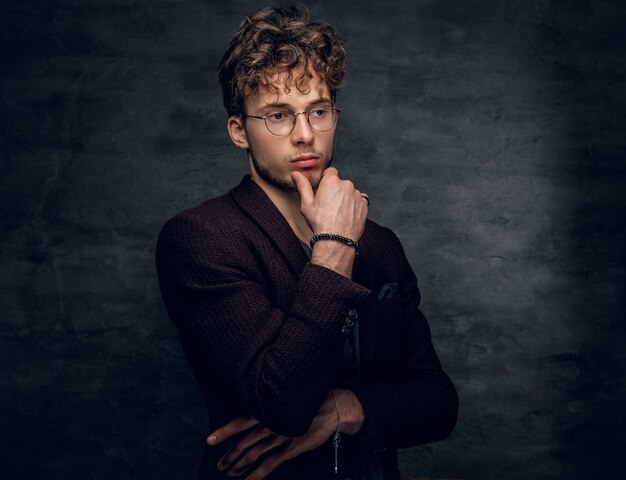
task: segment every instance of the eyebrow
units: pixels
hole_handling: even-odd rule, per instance
[[[280,103],[265,103],[259,107],[263,109],[266,108],[291,108],[291,105],[287,103],[282,102]],[[332,105],[332,100],[329,98],[325,98],[321,97],[308,103],[308,107],[310,107],[322,103],[331,103]]]

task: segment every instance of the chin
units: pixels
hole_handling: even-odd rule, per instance
[[[282,178],[268,174],[268,172],[260,172],[262,177],[266,182],[279,189],[286,192],[298,192],[297,187],[290,175]],[[316,191],[321,180],[321,172],[305,171],[300,171],[307,179],[311,184],[313,190]]]
[[[311,184],[314,193],[317,189],[321,180],[321,174],[312,172],[302,172],[307,179]],[[290,177],[279,183],[274,185],[277,186],[285,191],[297,191],[297,187],[294,181]]]
[[[307,173],[309,174],[305,174],[307,178],[311,184],[314,191],[316,191],[318,187],[321,180],[321,174],[315,173]]]

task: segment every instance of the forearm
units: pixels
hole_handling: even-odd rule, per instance
[[[395,281],[397,293],[379,298],[376,308],[381,327],[377,332],[377,349],[365,375],[344,383],[358,398],[363,408],[365,421],[359,433],[364,441],[373,449],[400,448],[442,440],[448,436],[456,423],[458,411],[458,397],[452,382],[442,367],[432,343],[430,329],[427,320],[419,308],[421,298],[416,278],[396,237],[391,235],[387,243],[391,253],[385,260],[396,269],[397,275],[387,281]]]
[[[346,384],[355,393],[363,407],[366,420],[361,431],[364,440],[373,448],[403,448],[441,440],[448,437],[457,421],[458,407],[458,397],[452,381],[443,369],[431,342],[429,329],[426,319],[419,310],[406,312],[407,317],[404,321],[405,327],[399,331],[397,343],[389,343],[381,345],[381,352],[395,348],[401,351],[402,364],[386,363],[382,357],[375,373],[368,378]]]
[[[299,288],[292,307],[283,319],[278,316],[274,321],[264,322],[262,334],[258,329],[249,329],[253,336],[263,335],[272,342],[256,346],[255,350],[247,352],[248,367],[237,372],[237,376],[243,383],[240,388],[244,393],[252,414],[273,430],[285,435],[296,436],[306,431],[320,404],[335,380],[337,372],[341,370],[342,352],[345,336],[341,331],[348,310],[359,305],[361,289],[354,290],[354,286],[346,279],[339,281],[336,274],[309,264],[302,275]],[[238,365],[234,359],[228,363]]]
[[[270,428],[285,435],[296,436],[306,431],[321,402],[332,386],[336,372],[340,370],[341,352],[345,337],[341,331],[348,309],[357,308],[370,291],[347,278],[319,265],[307,264],[298,277],[286,277],[283,289],[279,293],[284,300],[269,297],[262,284],[251,279],[248,266],[236,260],[249,258],[249,254],[211,250],[193,251],[194,244],[186,245],[169,238],[166,231],[161,238],[157,250],[157,264],[163,297],[171,318],[179,328],[183,339],[203,362],[196,370],[203,375],[209,365],[226,382],[225,387],[236,395],[232,402],[239,406],[239,413],[253,415]],[[193,237],[208,238],[207,233],[193,229]],[[224,265],[224,258],[229,259],[230,265]]]
[[[423,372],[398,384],[384,381],[370,381],[350,386],[362,405],[365,420],[359,433],[366,444],[374,450],[383,450],[391,448],[404,448],[445,439],[449,436],[457,420],[458,406],[458,398],[455,389],[447,375],[441,371]]]

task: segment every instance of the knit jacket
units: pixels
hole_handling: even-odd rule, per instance
[[[341,478],[359,478],[358,454],[373,451],[383,467],[385,480],[398,480],[397,449],[445,439],[456,424],[458,401],[454,386],[442,368],[432,344],[428,322],[419,309],[420,297],[416,279],[397,237],[388,229],[368,220],[360,242],[360,253],[355,260],[352,279],[310,262],[301,244],[283,216],[259,186],[247,176],[227,194],[177,214],[164,225],[157,244],[156,261],[162,296],[170,318],[178,329],[183,349],[205,400],[209,416],[208,433],[241,415],[252,415],[271,430],[288,437],[304,435],[331,388],[350,388],[361,402],[366,419],[359,433],[341,442],[339,458]],[[329,443],[283,464],[268,478],[295,480],[332,478],[332,455]],[[343,346],[355,320],[358,324],[361,376],[348,382],[341,379]],[[215,468],[218,459],[238,438],[215,447],[205,447],[198,478],[207,479],[225,478]]]

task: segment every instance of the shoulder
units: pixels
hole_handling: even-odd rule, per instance
[[[236,228],[240,214],[239,210],[228,193],[223,195],[207,200],[196,206],[181,211],[165,222],[161,230],[160,239],[171,238],[177,238],[184,239],[191,235],[212,233],[218,235],[226,230],[231,230]]]
[[[167,221],[161,230],[160,241],[167,239],[176,239],[184,241],[188,239],[193,240],[196,235],[201,235],[204,244],[209,240],[218,246],[222,243],[231,244],[238,239],[248,235],[255,235],[258,231],[258,214],[263,212],[264,206],[271,203],[260,188],[251,180],[250,175],[245,175],[239,184],[223,195],[207,200],[200,204],[182,211]]]
[[[239,245],[249,236],[245,234],[252,228],[250,220],[241,210],[233,200],[230,194],[224,194],[182,211],[166,221],[161,230],[156,244],[156,255],[157,265],[164,262],[171,263],[176,263],[194,258],[219,263],[224,259],[235,259],[240,257],[238,252],[245,249],[245,245]]]

